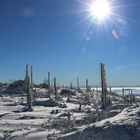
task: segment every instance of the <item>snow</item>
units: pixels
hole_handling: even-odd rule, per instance
[[[118,140],[119,139],[126,140],[132,138],[129,134],[135,134],[135,139],[137,140],[140,130],[140,118],[139,114],[140,108],[135,104],[131,104],[124,103],[122,97],[114,94],[108,95],[112,101],[112,105],[105,110],[100,110],[101,102],[101,98],[100,100],[101,93],[93,91],[86,95],[84,91],[81,93],[77,91],[72,90],[75,94],[70,97],[71,101],[67,103],[67,94],[62,97],[62,101],[57,101],[58,104],[65,103],[67,107],[65,108],[61,108],[57,105],[53,107],[40,106],[36,106],[36,105],[32,107],[33,111],[23,111],[26,106],[20,103],[26,103],[26,96],[19,96],[14,95],[12,97],[8,95],[0,97],[0,140],[3,139],[10,140],[15,139],[20,140],[27,139],[36,140],[34,139],[41,140],[51,139],[66,140],[85,140],[89,139],[94,140],[109,140],[114,139]],[[78,109],[79,107],[79,102],[84,103],[87,96],[91,104],[82,104],[82,109],[79,113]],[[36,88],[36,94],[41,93],[45,95],[48,91],[45,89]],[[35,99],[41,102],[50,100],[49,98],[41,96]],[[60,89],[58,93],[62,93]],[[70,117],[68,116],[70,112]],[[118,135],[120,137],[117,139]],[[132,128],[132,130],[128,129]]]
[[[88,139],[95,140],[126,140],[130,139],[139,140],[140,136],[140,113],[138,116],[139,110],[139,108],[135,107],[133,108],[127,108],[117,115],[111,118],[105,119],[96,123],[89,125],[91,126],[87,126],[84,128],[82,128],[75,132],[70,133],[63,135],[57,139],[60,140],[84,140]]]

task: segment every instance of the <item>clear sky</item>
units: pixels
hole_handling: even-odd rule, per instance
[[[89,14],[84,3],[90,3],[92,0],[1,0],[0,3],[0,81],[7,81],[17,79],[23,79],[25,71],[25,64],[32,64],[34,69],[34,78],[35,82],[41,82],[47,75],[49,70],[54,78],[54,75],[61,84],[68,84],[72,81],[74,84],[76,81],[76,77],[79,77],[81,83],[83,86],[87,77],[91,85],[99,85],[99,63],[103,62],[106,66],[108,85],[140,85],[140,11],[140,0],[113,0],[112,3],[115,8],[114,12],[116,15],[112,16],[112,21],[109,20],[104,23],[97,24],[94,19],[88,18]]]

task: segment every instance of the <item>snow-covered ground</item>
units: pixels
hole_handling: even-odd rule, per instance
[[[122,112],[115,116],[110,118],[108,118],[90,125],[82,127],[78,131],[66,134],[63,135],[58,138],[58,140],[139,140],[140,138],[140,108],[132,106],[132,107],[125,108]]]
[[[116,94],[108,95],[113,103],[105,110],[101,110],[100,107],[101,101],[100,96],[100,92],[93,91],[86,94],[84,91],[81,93],[74,90],[70,90],[73,94],[70,98],[71,102],[67,102],[68,96],[64,91],[62,95],[60,90],[57,91],[61,96],[61,100],[58,100],[56,105],[53,107],[45,106],[41,104],[36,105],[36,104],[32,106],[33,111],[29,111],[25,110],[26,100],[26,96],[20,95],[4,96],[4,95],[0,97],[0,140],[25,140],[23,139],[32,140],[44,140],[48,139],[71,140],[89,140],[87,139],[96,140],[113,140],[111,139],[120,140],[131,140],[129,139],[137,140],[140,135],[140,110],[137,102],[132,104],[123,101],[122,97]],[[47,90],[38,88],[36,91],[37,96],[34,100],[39,103],[49,102],[49,98],[43,95],[47,95]],[[79,102],[81,103],[81,110],[79,110],[80,105]]]

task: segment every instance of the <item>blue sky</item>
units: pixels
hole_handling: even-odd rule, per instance
[[[140,41],[140,0],[113,0],[113,5],[118,7],[113,11],[119,16],[111,16],[113,23],[109,20],[104,23],[97,24],[92,18],[86,18],[90,15],[86,10],[86,6],[80,3],[83,1],[90,2],[90,0],[17,0],[1,0],[0,9],[0,81],[7,81],[17,79],[23,79],[25,71],[25,64],[32,64],[34,69],[34,82],[42,82],[47,76],[47,72],[51,71],[52,77],[56,77],[60,84],[64,84],[69,85],[70,82],[76,83],[76,77],[79,77],[81,85],[85,85],[85,79],[88,78],[91,85],[98,85],[100,82],[99,75],[99,63],[103,62],[106,66],[108,85],[140,85],[140,45],[139,47]]]

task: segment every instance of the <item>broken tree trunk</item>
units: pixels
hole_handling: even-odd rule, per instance
[[[86,79],[86,94],[88,91],[88,79]]]
[[[27,96],[27,105],[29,110],[31,110],[32,109],[31,100],[30,85],[30,79],[28,73],[28,65],[26,65],[26,69],[25,82],[25,89]]]
[[[48,72],[48,88],[50,88],[50,72]]]
[[[71,94],[69,91],[68,94],[67,102],[70,102],[70,98]]]
[[[31,64],[31,89],[33,89],[33,68]]]
[[[54,88],[55,100],[57,100],[57,91],[56,82],[56,78],[54,78]]]
[[[110,95],[112,92],[112,87],[110,86],[109,90],[110,88]]]
[[[132,105],[133,101],[133,89],[130,89],[130,102]]]
[[[82,105],[82,104],[79,100],[79,106],[78,110],[80,113]]]
[[[102,93],[101,97],[102,107],[104,110],[107,106],[107,90],[106,81],[106,77],[105,68],[103,67],[105,67],[103,63],[100,64],[101,74],[101,83]]]
[[[124,97],[124,88],[122,88],[122,94]]]
[[[79,81],[78,77],[77,80],[77,89],[80,90]]]

